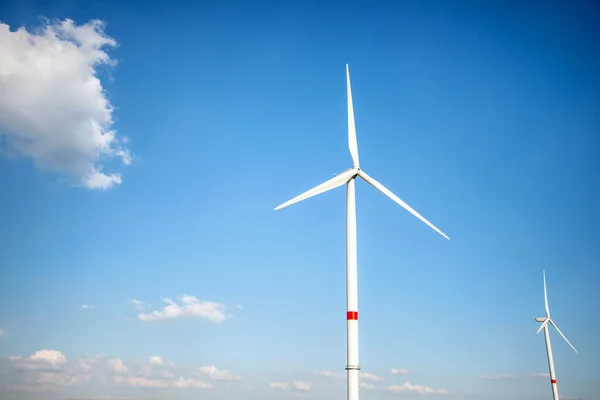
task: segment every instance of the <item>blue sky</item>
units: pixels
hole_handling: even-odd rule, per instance
[[[448,400],[495,399],[551,399],[548,378],[532,376],[548,372],[543,338],[533,317],[543,316],[542,269],[546,269],[552,318],[580,352],[576,354],[552,331],[560,394],[571,399],[589,399],[600,390],[598,345],[600,225],[600,77],[598,6],[591,1],[480,1],[224,2],[29,1],[0,4],[0,55],[0,238],[2,245],[0,292],[0,398],[39,399],[90,396],[232,399],[240,396],[272,399],[293,396],[328,399],[345,397],[345,195],[342,187],[275,213],[274,207],[351,166],[347,143],[345,64],[350,66],[361,167],[449,235],[449,242],[364,182],[357,183],[361,381],[376,387],[362,389],[362,396],[378,399],[418,397],[419,386],[446,391]],[[95,30],[84,27],[95,19],[105,22]],[[63,36],[41,31],[48,24]],[[167,297],[177,304],[165,311]],[[36,33],[48,40],[29,41]],[[148,388],[161,382],[170,388]]]

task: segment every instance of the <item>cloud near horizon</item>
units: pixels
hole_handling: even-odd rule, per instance
[[[376,389],[376,386],[367,382],[360,382],[359,384],[360,388],[372,390],[370,389]]]
[[[53,350],[39,350],[27,358],[23,358],[19,356],[11,356],[9,359],[15,368],[21,370],[37,370],[60,369],[66,362],[66,357],[61,352]]]
[[[47,21],[36,33],[28,32],[23,26],[11,32],[9,25],[0,22],[0,113],[0,152],[9,157],[25,157],[31,159],[38,167],[67,176],[76,185],[91,189],[105,190],[121,183],[121,175],[117,173],[108,174],[103,172],[105,160],[118,157],[125,165],[130,165],[132,158],[126,146],[127,138],[117,138],[113,125],[113,107],[106,96],[105,90],[97,76],[100,66],[112,66],[116,64],[103,49],[116,47],[118,42],[104,33],[104,23],[96,19],[79,26],[69,18],[61,21]]]
[[[341,378],[345,375],[344,374],[326,370],[316,370],[312,372],[316,375],[331,378]]]
[[[224,381],[241,380],[242,377],[234,374],[227,370],[220,370],[214,366],[204,366],[199,368],[199,374],[207,377],[212,380],[220,380]]]
[[[434,389],[430,387],[426,386],[418,385],[414,385],[406,381],[403,385],[392,385],[387,387],[386,390],[387,391],[395,393],[412,393],[422,395],[447,395],[448,391],[445,389]]]
[[[152,365],[163,365],[164,363],[164,362],[160,356],[150,356],[148,359],[149,363]]]
[[[149,322],[181,318],[195,318],[204,319],[214,323],[220,323],[234,316],[226,313],[224,304],[212,301],[201,301],[193,295],[180,295],[181,306],[170,298],[164,298],[160,299],[167,304],[162,309],[153,311],[146,313],[142,312],[137,315],[138,319],[142,321]],[[137,310],[144,310],[146,306],[143,302],[134,299],[129,301]]]
[[[404,374],[409,374],[410,372],[410,371],[403,368],[398,369],[394,368],[393,368],[389,371],[393,374],[399,375]]]
[[[491,375],[484,375],[478,376],[479,379],[494,380],[498,380],[511,379],[515,378],[515,376],[511,374],[495,374]]]
[[[79,359],[72,362],[68,360],[62,352],[54,350],[41,350],[26,358],[18,356],[8,357],[14,369],[16,383],[8,388],[14,391],[41,392],[55,392],[65,388],[79,386],[92,383],[97,384],[136,388],[186,388],[209,389],[213,387],[211,383],[201,379],[192,371],[181,368],[176,370],[173,363],[165,364],[160,356],[151,356],[145,362],[137,363],[126,363],[119,358],[112,358],[102,355]]]
[[[303,392],[311,390],[311,385],[309,382],[301,381],[292,381],[291,384],[287,382],[268,382],[268,386],[272,388],[284,391],[292,391]]]
[[[366,380],[378,382],[384,381],[384,378],[374,374],[366,372],[361,372],[359,375],[359,376],[361,380]]]
[[[533,373],[529,376],[536,378],[550,378],[550,374],[548,373]]]

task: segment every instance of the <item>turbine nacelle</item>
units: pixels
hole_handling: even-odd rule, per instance
[[[546,317],[539,317],[534,319],[536,320],[536,321],[541,323],[545,321],[546,319]]]
[[[338,174],[335,174],[336,176],[344,174],[351,171],[355,174],[353,175],[352,175],[350,179],[354,177],[359,174],[360,168],[349,168]]]

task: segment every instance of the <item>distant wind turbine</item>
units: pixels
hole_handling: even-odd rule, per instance
[[[536,321],[542,323],[536,334],[538,334],[543,329],[544,331],[546,346],[550,377],[553,396],[553,400],[559,400],[556,377],[555,373],[553,356],[548,325],[550,323],[573,349],[577,354],[578,352],[556,325],[550,317],[550,314],[548,302],[546,285],[545,270],[543,271],[544,291],[546,317],[535,318]]]
[[[351,90],[349,70],[346,63],[347,96],[348,106],[348,141],[353,167],[345,171],[331,179],[284,203],[274,209],[277,210],[346,184],[347,190],[346,202],[347,210],[346,221],[347,225],[346,240],[346,276],[347,320],[347,400],[359,400],[359,382],[358,378],[360,367],[359,362],[358,339],[358,304],[357,259],[356,216],[355,193],[355,178],[358,176],[377,189],[443,236],[449,240],[445,234],[380,183],[360,169]]]

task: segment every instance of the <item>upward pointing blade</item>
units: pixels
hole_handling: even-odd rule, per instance
[[[294,198],[282,204],[275,208],[275,210],[278,210],[293,204],[309,198],[322,193],[338,187],[346,183],[351,178],[356,174],[356,170],[350,169],[317,186]]]
[[[380,183],[368,175],[363,171],[359,169],[358,175],[362,178],[367,182],[404,208],[423,222],[447,239],[450,240],[450,238],[441,231],[430,222],[422,216],[406,203],[399,198],[389,190]]]
[[[357,142],[355,124],[352,97],[350,80],[349,69],[348,64],[346,64],[347,88],[348,115],[348,137],[349,149],[351,156],[353,164],[353,168],[359,168],[359,160]]]
[[[550,322],[558,332],[568,344],[572,347],[574,351],[578,354],[578,352],[575,348],[566,337],[560,330],[556,325],[550,318],[549,320]]]
[[[550,318],[550,314],[548,302],[547,293],[546,283],[545,274],[545,270],[543,270],[544,291],[545,304],[546,314],[547,318]]]

